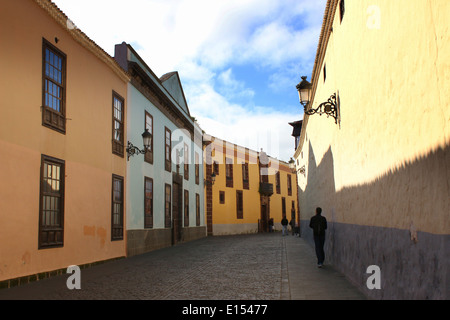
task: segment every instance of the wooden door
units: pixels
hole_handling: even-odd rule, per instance
[[[173,230],[173,244],[175,244],[181,241],[182,224],[181,209],[180,211],[181,205],[181,195],[180,184],[179,184],[175,182],[173,183],[172,206],[172,212],[173,224],[172,222]]]

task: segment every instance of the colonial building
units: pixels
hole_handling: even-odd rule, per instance
[[[127,240],[127,252],[129,256],[172,245],[181,241],[187,241],[206,236],[206,231],[203,206],[204,202],[202,154],[202,135],[201,130],[191,117],[183,91],[178,73],[173,71],[158,78],[143,60],[129,44],[123,43],[115,47],[115,59],[131,76],[127,94],[128,106],[128,128],[127,195],[127,222],[126,226]],[[142,135],[145,130],[151,135],[150,145],[145,149],[142,145]],[[147,151],[142,155],[137,151]]]
[[[228,142],[209,135],[204,135],[205,155],[205,194],[208,235],[221,235],[255,233],[269,231],[269,220],[273,219],[275,230],[281,230],[281,222],[283,216],[298,222],[297,197],[297,185],[295,179],[295,175],[290,168],[289,164],[268,156],[264,151],[258,152]]]
[[[312,233],[307,224],[317,207],[322,207],[323,214],[329,221],[326,242],[326,262],[333,264],[370,297],[385,299],[448,299],[448,268],[450,221],[450,152],[450,90],[449,63],[450,51],[448,15],[450,2],[446,0],[427,1],[417,0],[405,2],[385,0],[373,1],[328,0],[311,80],[304,79],[299,85],[301,95],[301,101],[306,106],[299,143],[295,156],[299,187],[300,215],[303,236],[312,242]],[[368,266],[379,266],[379,288],[368,285]]]
[[[23,283],[57,273],[71,265],[83,265],[125,256],[126,156],[124,144],[127,140],[126,116],[128,75],[113,59],[71,23],[67,16],[48,0],[1,1],[0,10],[2,48],[0,56],[1,80],[0,157],[0,275],[3,287]]]

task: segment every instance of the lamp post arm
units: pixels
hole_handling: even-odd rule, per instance
[[[317,114],[321,115],[326,113],[327,117],[331,116],[335,119],[335,123],[337,124],[339,115],[339,109],[336,97],[336,95],[334,92],[327,101],[322,103],[316,108],[307,109],[305,105],[304,113],[310,115]]]
[[[147,152],[147,148],[142,149],[142,150],[135,146],[130,142],[128,140],[127,149],[126,147],[127,155],[127,160],[129,160],[130,156],[134,156],[136,154],[144,154]]]

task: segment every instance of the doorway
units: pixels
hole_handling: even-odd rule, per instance
[[[173,178],[172,205],[172,244],[174,245],[182,241],[182,209],[181,211],[182,203],[182,179],[180,175],[174,174]],[[179,182],[181,178],[181,183]]]
[[[265,196],[261,196],[261,211],[260,222],[259,231],[262,232],[268,232],[269,230],[269,226],[270,212],[269,207],[270,209],[270,201],[269,197]]]

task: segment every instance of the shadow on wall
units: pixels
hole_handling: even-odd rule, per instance
[[[449,233],[450,191],[449,183],[450,175],[450,159],[449,144],[413,161],[405,162],[402,167],[391,170],[372,182],[358,186],[346,187],[336,193],[334,177],[334,158],[330,147],[318,167],[311,144],[309,144],[308,184],[303,192],[299,190],[300,200],[303,204],[301,219],[302,236],[313,246],[312,232],[309,226],[309,220],[318,205],[323,208],[323,215],[328,219],[328,227],[326,239],[326,262],[332,264],[369,297],[376,299],[447,299],[450,279],[448,268],[450,264],[450,237]],[[366,283],[370,274],[365,271],[371,265],[378,265],[381,271],[381,289],[368,289]]]

